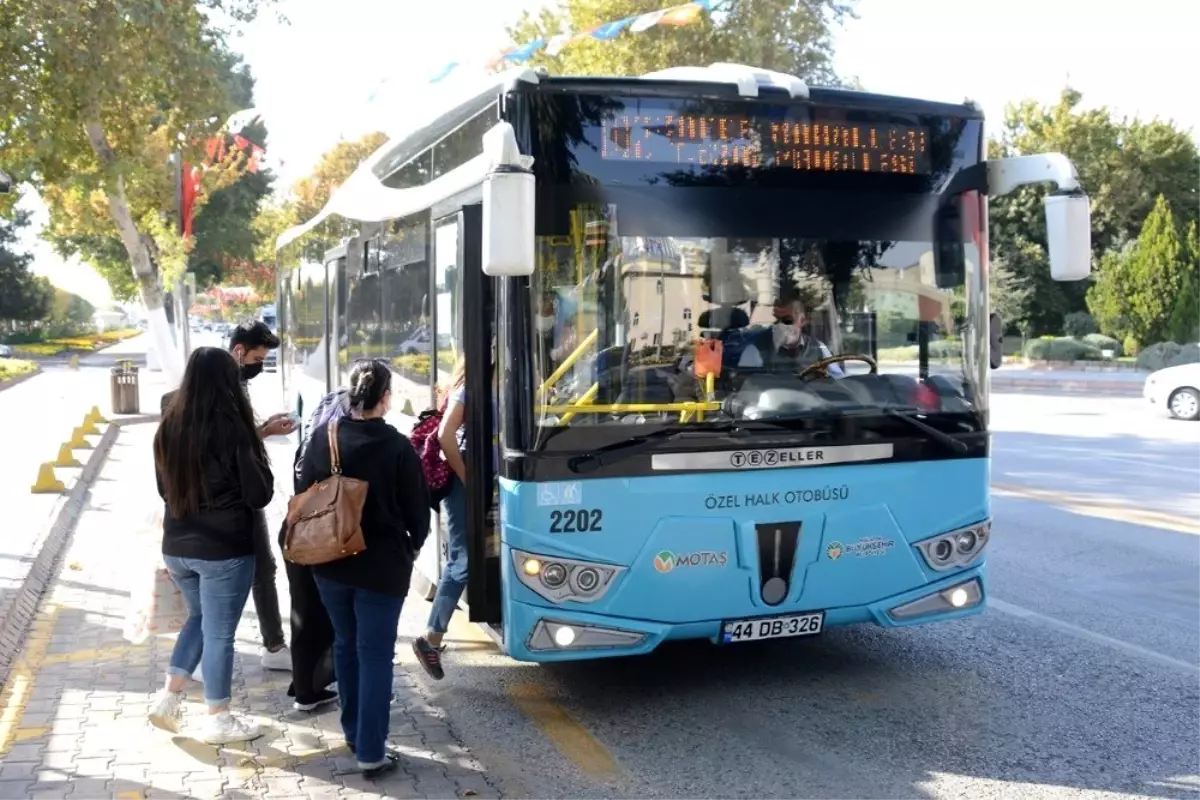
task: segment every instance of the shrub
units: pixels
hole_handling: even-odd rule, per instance
[[[1200,344],[1192,343],[1182,346],[1173,342],[1165,342],[1151,345],[1140,352],[1137,357],[1137,367],[1142,370],[1153,371],[1172,366],[1183,364],[1200,362]]]
[[[1138,355],[1141,349],[1139,341],[1132,335],[1127,335],[1123,344],[1124,355],[1132,357]]]
[[[1083,341],[1094,346],[1101,350],[1112,350],[1114,357],[1119,357],[1123,355],[1123,350],[1120,342],[1115,338],[1098,333],[1091,333],[1082,337]]]
[[[24,374],[28,374],[36,369],[36,363],[27,360],[4,358],[0,358],[0,383]]]
[[[1099,332],[1099,328],[1091,315],[1085,312],[1072,312],[1064,316],[1064,332],[1067,336],[1079,339],[1084,339],[1090,334],[1095,334]]]
[[[1100,349],[1089,343],[1069,337],[1060,337],[1051,339],[1041,338],[1032,340],[1027,343],[1023,354],[1025,358],[1032,360],[1061,362],[1086,361],[1095,361],[1103,359]]]

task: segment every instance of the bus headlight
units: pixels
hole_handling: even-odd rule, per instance
[[[939,535],[916,544],[928,566],[935,571],[942,572],[958,569],[968,566],[980,556],[990,537],[991,520],[989,519],[965,528]]]
[[[585,603],[597,601],[605,594],[623,567],[551,556],[544,556],[513,550],[512,552],[516,574],[523,584],[543,598],[555,603],[571,601]]]

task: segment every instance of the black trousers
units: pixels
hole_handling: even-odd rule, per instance
[[[276,584],[277,568],[264,510],[257,510],[255,514],[254,536],[255,554],[255,573],[252,588],[252,596],[264,647],[272,652],[286,645]]]
[[[285,561],[291,596],[291,645],[293,682],[287,693],[301,703],[312,701],[316,694],[330,685],[335,679],[333,648],[335,634],[331,620],[319,594],[312,568]]]

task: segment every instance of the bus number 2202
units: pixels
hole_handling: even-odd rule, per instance
[[[601,509],[566,509],[552,511],[550,515],[551,521],[550,532],[556,533],[595,532],[601,531],[603,514]]]

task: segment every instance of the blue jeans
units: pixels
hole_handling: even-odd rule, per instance
[[[171,656],[168,674],[190,676],[200,664],[203,668],[205,700],[209,706],[221,706],[230,703],[235,634],[254,579],[255,558],[251,555],[225,560],[208,560],[164,556],[165,565],[182,593],[190,615],[181,629]]]
[[[322,601],[328,612],[335,632],[334,654],[343,732],[348,744],[355,748],[357,760],[363,764],[383,761],[388,733],[393,682],[393,662],[403,598],[357,588],[314,575]]]
[[[442,510],[445,515],[448,538],[448,549],[447,560],[438,584],[427,626],[431,632],[446,633],[450,620],[467,585],[468,577],[467,532],[467,494],[465,486],[456,475],[451,475],[449,493],[442,503]]]

